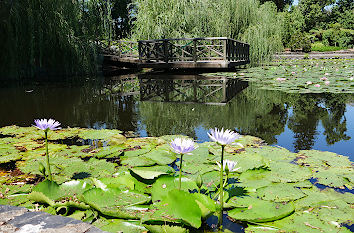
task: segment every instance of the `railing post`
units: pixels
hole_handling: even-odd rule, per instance
[[[138,41],[138,48],[139,58],[139,62],[143,61],[142,60],[142,42],[140,41]]]
[[[197,41],[195,38],[193,41],[193,61],[196,62],[197,62]]]
[[[167,64],[169,61],[168,46],[168,41],[166,38],[163,42],[164,57],[164,60]]]
[[[228,42],[227,44],[227,39],[224,39],[223,44],[223,60],[226,61],[227,61],[227,48]]]

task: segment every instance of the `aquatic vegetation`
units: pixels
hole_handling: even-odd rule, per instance
[[[170,142],[182,136],[169,135],[160,137],[138,138],[126,138],[117,130],[97,130],[77,128],[71,128],[48,131],[50,154],[52,165],[53,181],[46,180],[38,170],[38,164],[45,161],[45,137],[34,127],[9,126],[0,128],[0,132],[3,136],[0,140],[0,204],[23,206],[32,209],[39,209],[52,214],[60,214],[91,223],[103,230],[114,232],[187,232],[202,228],[207,229],[206,220],[219,214],[220,208],[217,201],[220,177],[220,168],[216,163],[224,153],[225,173],[229,169],[227,178],[224,182],[223,207],[229,218],[244,223],[246,232],[260,232],[266,229],[275,231],[326,232],[348,232],[344,225],[352,225],[353,208],[354,200],[352,190],[354,184],[353,173],[353,163],[346,157],[334,153],[311,150],[305,150],[293,153],[283,148],[264,145],[261,139],[245,135],[237,139],[244,147],[232,143],[224,145],[224,149],[216,142],[195,143],[193,151],[183,159],[183,174],[179,191],[177,156],[171,152]],[[74,138],[81,141],[80,135],[87,135],[80,145],[63,144]]]
[[[182,169],[183,155],[192,151],[195,149],[194,145],[194,141],[191,139],[177,138],[173,140],[171,140],[170,148],[171,147],[175,153],[180,154],[180,158],[179,177],[179,191],[181,188],[181,183]]]
[[[46,161],[48,172],[47,172],[49,180],[52,180],[52,176],[50,166],[49,160],[48,143],[48,131],[51,130],[57,130],[62,128],[58,126],[62,125],[59,122],[52,119],[46,120],[48,119],[37,119],[35,120],[34,121],[36,125],[34,126],[44,131],[45,135],[45,139],[46,155]],[[39,168],[42,173],[45,174],[45,169],[42,163],[40,163],[39,166],[41,168]]]
[[[234,132],[230,130],[226,130],[222,129],[220,130],[216,128],[214,129],[210,129],[210,135],[208,132],[208,135],[212,141],[216,142],[217,144],[221,145],[221,161],[218,165],[220,166],[220,184],[219,188],[220,206],[220,213],[218,221],[219,228],[222,229],[223,211],[223,207],[224,201],[223,203],[224,191],[224,179],[223,181],[224,174],[224,152],[225,146],[234,143],[240,136],[239,134]],[[231,164],[231,166],[235,164],[234,162],[230,161],[229,160],[227,165]],[[227,172],[228,175],[228,168],[225,168]]]
[[[208,76],[224,76],[236,78],[250,82],[257,87],[261,89],[273,90],[277,90],[289,93],[354,93],[354,84],[353,80],[354,72],[354,59],[329,59],[325,60],[283,60],[271,63],[267,65],[260,66],[247,69],[243,74],[233,73],[225,73],[205,74]]]

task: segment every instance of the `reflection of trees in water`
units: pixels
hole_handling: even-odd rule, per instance
[[[317,131],[316,132],[318,121],[326,114],[323,108],[319,106],[319,99],[314,95],[291,95],[289,97],[289,101],[293,109],[293,115],[289,119],[288,127],[293,131],[295,135],[295,139],[294,146],[295,150],[301,150],[310,149],[313,147],[315,138]]]
[[[322,124],[325,130],[324,134],[326,135],[326,140],[328,144],[333,144],[339,141],[344,140],[348,140],[352,137],[350,137],[344,133],[348,130],[346,126],[347,122],[344,115],[346,108],[345,102],[349,101],[349,98],[354,97],[349,95],[341,95],[327,94],[326,96],[325,103],[328,113],[322,120]],[[342,100],[344,96],[344,101]]]
[[[139,104],[142,121],[146,126],[149,135],[154,136],[169,134],[182,133],[191,136],[195,135],[194,129],[200,125],[202,125],[206,128],[220,127],[229,128],[235,128],[244,134],[252,134],[264,138],[270,143],[276,142],[275,136],[283,132],[287,117],[287,111],[281,99],[282,94],[274,93],[270,95],[263,91],[259,91],[249,88],[239,94],[229,103],[225,106],[214,106],[197,104],[181,105],[183,104],[152,102],[143,102]]]
[[[289,101],[293,109],[293,114],[289,120],[289,127],[295,134],[296,141],[294,143],[295,150],[311,149],[314,144],[315,137],[319,133],[316,131],[319,121],[321,121],[323,126],[327,144],[333,144],[342,140],[349,140],[350,138],[345,132],[347,131],[346,120],[344,115],[346,108],[346,104],[353,96],[349,94],[310,94],[306,95],[293,95],[289,96]]]
[[[232,129],[237,129],[240,133],[254,135],[263,138],[267,143],[272,144],[277,143],[276,136],[281,134],[284,130],[285,126],[288,120],[288,127],[295,133],[295,139],[294,146],[296,150],[313,148],[315,138],[318,133],[317,127],[320,120],[325,130],[324,132],[328,144],[332,144],[341,140],[347,140],[351,138],[344,133],[347,131],[346,124],[346,120],[344,116],[346,105],[354,95],[342,94],[290,94],[274,91],[261,90],[250,87],[237,95],[234,99],[225,106],[213,106],[197,104],[191,104],[187,105],[171,103],[151,102],[143,102],[139,104],[142,123],[146,125],[146,129],[149,135],[153,136],[157,136],[165,134],[184,134],[194,137],[195,133],[194,129],[201,125],[206,128],[221,127]],[[292,111],[292,115],[288,116],[290,108]]]
[[[137,114],[135,106],[136,100],[131,96],[120,96],[102,92],[102,82],[86,82],[81,80],[79,83],[58,83],[35,85],[23,87],[15,86],[0,90],[0,109],[6,109],[7,114],[2,116],[0,122],[1,126],[16,124],[25,126],[33,124],[33,119],[38,118],[54,118],[59,121],[65,126],[76,127],[113,128],[136,131]],[[24,91],[32,88],[33,92],[29,93]]]

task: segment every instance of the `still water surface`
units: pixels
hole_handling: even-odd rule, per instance
[[[222,127],[235,130],[242,134],[247,134],[261,137],[268,144],[281,146],[293,151],[312,149],[329,151],[348,156],[354,161],[354,94],[289,94],[277,91],[271,91],[258,89],[245,82],[220,78],[210,78],[206,79],[195,75],[126,75],[109,78],[82,79],[54,81],[32,81],[17,83],[2,83],[0,87],[0,127],[8,125],[30,126],[35,118],[53,118],[61,122],[64,127],[86,127],[99,129],[104,128],[116,128],[127,132],[131,131],[140,136],[157,136],[169,134],[182,134],[190,136],[201,142],[208,141],[207,131],[214,127]]]

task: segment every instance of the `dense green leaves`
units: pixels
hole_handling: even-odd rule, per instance
[[[191,153],[184,156],[184,164],[181,190],[177,190],[178,184],[175,162],[177,158],[170,150],[167,142],[173,137],[128,139],[113,145],[107,143],[117,132],[107,130],[101,135],[92,130],[75,129],[61,130],[50,136],[58,139],[49,144],[50,158],[55,182],[46,180],[37,184],[24,184],[38,181],[42,176],[38,169],[40,163],[44,163],[44,150],[41,135],[36,136],[37,130],[12,126],[0,129],[4,134],[14,136],[0,139],[0,151],[6,156],[16,161],[16,171],[0,171],[0,204],[20,205],[34,209],[34,203],[40,203],[39,208],[49,213],[66,215],[83,221],[92,222],[103,230],[135,232],[187,232],[189,228],[200,228],[203,221],[217,212],[217,201],[213,199],[219,184],[219,172],[216,163],[220,158],[220,147],[211,142],[203,143]],[[259,139],[246,136],[242,142],[245,148],[234,145],[226,146],[225,158],[238,162],[239,170],[229,174],[229,180],[224,193],[229,217],[254,224],[261,223],[261,226],[251,225],[246,231],[263,231],[271,229],[286,231],[310,231],[322,230],[328,232],[334,231],[345,232],[341,224],[351,225],[352,207],[354,200],[352,193],[341,193],[329,188],[322,190],[318,189],[313,182],[332,187],[347,188],[353,187],[353,164],[348,158],[334,153],[311,150],[305,150],[293,153],[283,148],[261,145]],[[89,138],[96,138],[94,145],[70,146],[59,143],[66,137],[74,138],[81,132],[86,132]],[[200,191],[197,185],[196,180],[199,176],[203,179]]]

